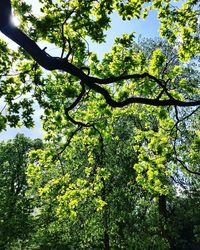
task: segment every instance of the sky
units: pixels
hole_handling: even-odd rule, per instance
[[[115,37],[127,33],[136,32],[136,40],[139,35],[143,37],[158,37],[159,24],[156,17],[157,15],[155,11],[151,11],[149,16],[144,20],[140,20],[134,19],[130,21],[122,21],[116,13],[112,14],[111,18],[112,18],[111,28],[106,32],[107,37],[106,38],[106,43],[102,44],[93,43],[88,39],[90,51],[95,51],[101,58],[104,53],[109,51],[113,44]],[[44,134],[40,120],[41,111],[36,104],[36,111],[34,117],[35,124],[35,128],[29,129],[22,127],[17,129],[8,127],[7,130],[0,133],[0,141],[5,140],[12,139],[18,133],[22,133],[26,136],[32,138],[42,138]],[[37,0],[26,0],[27,4],[32,4],[34,14],[39,15],[39,4]],[[15,49],[18,47],[15,43],[8,39],[2,34],[0,34],[0,37],[8,42],[10,48]],[[48,46],[47,52],[55,57],[56,49]],[[0,99],[0,109],[3,104]]]
[[[106,43],[102,44],[92,43],[90,43],[90,50],[92,51],[96,51],[100,56],[104,53],[109,51],[113,44],[116,37],[126,33],[136,32],[136,40],[139,35],[143,37],[150,38],[158,37],[159,36],[158,32],[159,28],[159,23],[157,20],[157,16],[156,11],[150,11],[150,15],[145,20],[139,19],[141,20],[135,19],[130,20],[132,21],[124,21],[119,17],[117,13],[113,13],[111,16],[112,20],[111,27],[106,33],[107,37],[106,38]]]

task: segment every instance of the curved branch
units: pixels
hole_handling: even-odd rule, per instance
[[[183,161],[178,158],[176,158],[176,159],[186,171],[192,174],[199,175],[200,177],[200,172],[190,170],[184,163]]]
[[[105,79],[101,79],[90,76],[86,74],[80,69],[71,63],[68,62],[68,58],[63,58],[53,57],[48,54],[43,50],[31,39],[19,29],[11,24],[10,20],[11,12],[11,7],[10,0],[0,0],[0,31],[4,33],[8,37],[15,42],[25,50],[32,56],[34,60],[44,68],[51,71],[54,70],[61,70],[68,73],[73,75],[80,79],[84,84],[88,86],[95,91],[103,95],[108,105],[115,107],[122,107],[134,103],[138,103],[156,106],[196,106],[200,105],[200,100],[193,101],[189,102],[181,101],[175,99],[169,94],[165,84],[162,83],[162,81],[151,75],[147,73],[140,74],[136,74],[124,76],[112,77]],[[163,90],[169,98],[168,100],[151,99],[147,98],[137,97],[130,97],[123,101],[119,102],[113,99],[107,90],[97,84],[108,84],[122,80],[146,78],[147,77],[151,80],[154,80]]]
[[[64,145],[60,152],[58,152],[57,157],[59,157],[66,149],[69,145],[70,145],[71,141],[77,132],[81,130],[82,128],[82,126],[77,127],[73,132],[72,131],[67,141]]]
[[[189,102],[180,101],[173,98],[165,100],[160,100],[156,98],[154,99],[139,97],[130,97],[122,101],[117,101],[113,99],[107,90],[98,85],[93,83],[94,82],[88,82],[87,84],[90,88],[103,95],[108,105],[112,106],[113,107],[123,107],[134,103],[150,105],[155,106],[180,106],[185,107],[196,106],[200,105],[200,101],[197,100]]]
[[[87,75],[81,70],[72,64],[67,61],[67,59],[63,59],[58,57],[53,57],[51,56],[43,50],[31,39],[19,29],[16,27],[12,25],[6,25],[8,26],[0,27],[0,31],[6,35],[9,38],[15,42],[25,50],[32,56],[34,60],[44,68],[51,71],[54,70],[62,70],[80,78],[80,79],[84,79],[84,75],[85,77]]]
[[[80,82],[80,84],[82,88],[80,93],[73,103],[68,107],[65,107],[65,111],[68,112],[77,106],[78,103],[80,102],[84,95],[86,91],[85,90],[85,86],[83,82]]]
[[[173,148],[175,156],[175,160],[180,163],[183,168],[188,172],[192,174],[194,174],[200,176],[200,172],[198,171],[194,171],[187,167],[185,163],[186,162],[184,162],[178,157],[178,153],[176,149],[176,139],[178,138],[175,138]]]
[[[102,79],[94,78],[97,80],[94,82],[101,84],[107,84],[120,81],[121,80],[128,80],[132,79],[136,80],[140,79],[149,78],[149,79],[154,81],[160,86],[170,99],[174,99],[168,91],[166,87],[166,83],[163,83],[163,81],[150,74],[146,72],[145,73],[139,74],[123,75],[116,77],[111,77],[106,79]]]
[[[86,123],[86,124],[80,121],[77,121],[69,115],[69,111],[75,108],[81,100],[83,97],[85,93],[85,86],[83,82],[80,83],[82,88],[80,93],[74,102],[68,107],[64,107],[64,110],[66,118],[74,124],[79,126],[82,127],[90,127],[91,125],[90,123]]]

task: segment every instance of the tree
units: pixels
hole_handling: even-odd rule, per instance
[[[182,229],[182,214],[173,199],[179,202],[176,193],[176,187],[173,183],[181,181],[176,171],[184,176],[189,172],[198,174],[198,158],[195,154],[199,149],[198,127],[192,124],[198,122],[198,111],[195,116],[186,117],[183,111],[178,121],[174,121],[176,114],[172,108],[167,110],[163,107],[158,107],[157,109],[136,105],[121,109],[111,109],[101,102],[88,97],[84,106],[76,110],[76,114],[79,119],[84,120],[84,124],[79,123],[76,129],[71,125],[70,121],[66,122],[65,117],[57,113],[53,123],[53,116],[50,112],[44,124],[47,128],[51,125],[54,129],[50,127],[46,136],[46,146],[44,150],[32,152],[33,163],[28,167],[29,183],[34,192],[38,194],[35,202],[42,213],[38,214],[39,228],[35,236],[38,246],[49,249],[75,248],[100,249],[175,249],[182,244],[181,240],[187,239],[178,237]],[[143,53],[144,57],[150,58],[155,49],[160,49],[166,59],[169,74],[173,74],[174,67],[178,65],[178,56],[166,43],[159,40],[155,41],[150,39],[142,41],[138,44],[132,42],[132,47]],[[187,77],[188,67],[183,67],[178,77]],[[198,223],[193,216],[188,216],[187,221],[194,220]],[[194,78],[199,74],[194,69]],[[180,220],[179,228],[174,226]],[[183,156],[188,158],[182,162]],[[52,117],[51,124],[48,117]],[[95,121],[94,125],[88,122]],[[177,212],[177,217],[172,214]],[[190,230],[195,230],[193,225]],[[192,236],[192,241],[196,242]]]
[[[178,8],[169,1],[125,1],[109,0],[55,1],[41,0],[41,17],[36,17],[31,12],[31,7],[21,1],[12,0],[12,6],[21,20],[21,28],[16,28],[10,21],[11,6],[8,0],[0,2],[0,29],[3,33],[22,47],[16,51],[9,50],[5,42],[1,41],[1,80],[0,93],[6,105],[1,113],[0,120],[1,129],[5,129],[6,125],[17,126],[23,124],[29,127],[33,126],[32,115],[34,111],[32,104],[35,99],[44,111],[42,118],[43,126],[46,133],[46,144],[44,149],[31,153],[32,159],[28,169],[29,181],[38,213],[35,219],[39,218],[38,227],[34,236],[36,247],[43,249],[69,248],[114,249],[119,245],[121,249],[128,247],[167,249],[175,247],[170,223],[168,207],[174,191],[174,182],[179,182],[179,175],[194,174],[199,175],[199,128],[199,81],[198,56],[199,48],[198,1],[188,0]],[[161,26],[160,35],[168,41],[148,41],[141,46],[135,42],[134,33],[117,37],[110,52],[105,54],[102,60],[98,59],[97,55],[88,49],[85,40],[88,35],[93,40],[100,43],[105,41],[104,33],[109,28],[111,12],[117,11],[125,21],[133,17],[146,16],[151,9],[157,10]],[[61,49],[61,57],[53,57],[35,43],[41,40],[50,43]],[[121,211],[113,207],[116,202]],[[126,207],[122,210],[125,204],[130,204],[131,208]],[[129,218],[135,225],[128,225]],[[141,204],[136,204],[139,195]],[[75,236],[75,230],[82,233]],[[112,213],[108,210],[111,205]]]
[[[100,94],[111,107],[122,107],[132,103],[139,103],[157,106],[199,106],[200,101],[187,95],[180,97],[176,97],[180,90],[179,86],[172,90],[170,84],[174,79],[169,78],[163,74],[163,76],[156,70],[166,62],[159,50],[154,53],[151,62],[150,67],[143,67],[143,57],[131,49],[131,42],[134,35],[126,35],[121,38],[117,38],[113,49],[111,53],[106,55],[104,60],[100,63],[94,54],[88,51],[83,39],[87,36],[91,37],[95,42],[104,42],[104,31],[109,28],[110,16],[112,12],[117,10],[119,14],[124,20],[128,20],[133,17],[140,18],[141,14],[144,18],[148,15],[148,11],[154,9],[158,11],[158,18],[161,24],[160,33],[162,37],[166,37],[171,44],[175,44],[177,35],[180,37],[179,56],[182,60],[188,60],[199,52],[198,19],[197,1],[189,0],[183,4],[180,8],[172,6],[170,1],[162,1],[158,0],[154,1],[150,4],[149,1],[129,1],[124,3],[124,1],[109,1],[103,0],[99,2],[91,1],[62,1],[56,2],[42,1],[42,6],[41,10],[43,14],[40,18],[34,17],[31,13],[31,7],[27,5],[22,1],[13,1],[13,5],[16,11],[21,17],[23,30],[27,32],[27,35],[21,30],[16,27],[10,22],[11,4],[10,0],[1,1],[0,25],[0,29],[3,33],[21,46],[30,56],[25,53],[21,52],[20,56],[30,59],[18,68],[24,81],[24,77],[27,73],[36,84],[37,92],[35,95],[38,100],[48,97],[49,90],[44,90],[45,81],[41,77],[41,70],[38,69],[38,64],[49,71],[58,70],[63,71],[62,75],[69,84],[63,90],[63,98],[78,96],[75,102],[69,106],[65,105],[63,108],[66,115],[69,119],[69,111],[73,109],[83,98],[86,94],[86,90],[91,88],[92,92]],[[53,57],[40,48],[31,38],[36,39],[44,39],[62,49],[61,58]],[[127,84],[127,82],[136,85],[136,91],[121,99],[117,98],[113,93],[112,88],[117,89]],[[144,82],[144,88],[148,89],[147,93],[138,91],[137,85]],[[15,109],[19,110],[20,106],[15,104]],[[36,64],[31,60],[30,55],[35,60]],[[30,91],[31,85],[25,92]],[[90,63],[86,62],[89,57]],[[91,66],[96,64],[96,68]],[[149,6],[144,7],[145,3]],[[153,87],[153,94],[151,91]]]
[[[18,134],[14,139],[7,142],[1,142],[0,147],[0,163],[1,167],[0,172],[1,185],[0,194],[0,214],[1,218],[0,225],[0,249],[10,249],[14,246],[21,245],[21,250],[25,246],[28,239],[29,235],[32,230],[31,219],[31,213],[33,212],[33,208],[31,205],[30,199],[27,198],[26,193],[28,190],[26,172],[28,164],[28,153],[32,148],[36,149],[41,148],[42,144],[41,140],[37,139],[33,141],[27,138],[22,135]]]
[[[199,97],[198,65],[190,67],[192,63],[198,60],[197,55],[199,50],[198,21],[198,1],[189,0],[179,7],[172,6],[171,1],[154,1],[150,3],[143,1],[109,1],[103,0],[99,2],[91,1],[60,1],[56,2],[42,1],[41,17],[35,17],[31,12],[31,7],[22,1],[11,1],[15,11],[21,19],[21,30],[10,22],[11,4],[10,0],[5,0],[1,2],[0,23],[0,30],[22,47],[17,51],[12,51],[7,48],[5,42],[1,41],[1,62],[1,87],[0,94],[5,102],[5,106],[1,112],[0,120],[1,130],[5,129],[6,125],[15,126],[24,125],[31,128],[34,123],[32,117],[34,112],[33,100],[37,101],[44,110],[43,120],[45,129],[53,134],[56,128],[62,130],[60,122],[66,119],[67,126],[82,127],[87,127],[95,125],[95,119],[89,119],[93,109],[87,109],[87,116],[84,109],[87,105],[87,100],[90,99],[97,104],[98,113],[105,113],[109,106],[113,108],[122,108],[132,104],[145,104],[149,106],[160,106],[167,110],[169,106],[174,108],[176,122],[175,127],[184,119],[197,112],[200,104]],[[162,36],[167,38],[169,43],[176,46],[171,54],[170,59],[158,48],[146,55],[134,45],[134,33],[126,34],[116,39],[111,52],[107,53],[101,61],[97,57],[93,52],[88,51],[85,41],[86,36],[99,43],[105,40],[104,31],[109,28],[110,14],[116,10],[123,19],[128,20],[133,17],[146,16],[150,9],[156,9],[161,26],[160,32]],[[38,47],[35,41],[43,39],[61,49],[61,57],[53,57]],[[185,65],[178,60],[185,60],[193,59]],[[50,71],[50,75],[40,67],[40,66]],[[175,38],[179,36],[179,41]],[[188,107],[186,111],[183,107]],[[185,118],[181,115],[185,113]]]
[[[105,117],[101,121],[101,132],[93,128],[85,128],[76,132],[69,144],[64,144],[62,149],[55,143],[50,142],[46,145],[45,150],[33,151],[31,154],[33,161],[28,169],[29,183],[35,198],[35,203],[40,212],[37,216],[39,223],[38,230],[34,236],[37,243],[38,249],[144,249],[186,249],[194,247],[198,249],[199,211],[197,210],[199,199],[197,190],[194,199],[190,197],[191,191],[177,194],[177,184],[184,185],[185,189],[198,187],[190,184],[182,184],[181,178],[177,176],[177,169],[180,174],[175,154],[173,152],[173,143],[176,138],[171,136],[171,130],[168,126],[174,126],[169,116],[162,116],[164,112],[140,108],[140,114],[136,106],[122,110],[114,110],[107,121]],[[182,178],[189,179],[182,168]],[[189,157],[188,164],[192,166],[193,159]],[[185,144],[181,141],[181,146],[187,146],[188,140]],[[159,114],[162,117],[157,125]],[[187,229],[188,235],[183,232]],[[197,162],[195,169],[199,167]],[[188,151],[193,152],[194,148]]]
[[[189,80],[179,76],[183,65],[174,65],[174,69],[168,74],[168,63],[161,50],[155,49],[150,58],[146,58],[143,53],[134,48],[134,34],[125,34],[120,38],[116,38],[115,43],[110,53],[107,53],[101,61],[87,47],[84,39],[88,36],[94,41],[101,43],[105,41],[104,31],[109,28],[111,12],[117,11],[124,20],[128,20],[133,17],[145,18],[150,10],[155,9],[158,13],[158,19],[161,24],[160,33],[162,37],[166,37],[171,44],[176,46],[181,60],[188,60],[196,56],[199,51],[198,20],[198,1],[188,0],[179,8],[174,6],[168,1],[134,1],[109,1],[103,0],[99,2],[91,1],[60,1],[56,2],[42,1],[41,17],[34,16],[31,12],[31,7],[22,1],[12,1],[14,10],[21,20],[21,30],[11,23],[11,0],[5,0],[1,2],[0,23],[0,31],[21,46],[19,50],[14,52],[8,49],[5,43],[1,41],[1,79],[2,77],[0,94],[6,105],[6,112],[2,110],[0,119],[1,129],[5,128],[6,124],[17,126],[23,124],[28,127],[33,127],[32,115],[34,111],[33,100],[37,100],[48,116],[50,112],[63,114],[66,119],[77,125],[85,125],[74,119],[72,115],[88,96],[93,96],[96,102],[100,101],[111,107],[124,107],[131,104],[137,103],[155,106],[175,106],[178,113],[178,107],[199,107],[199,86],[193,79]],[[61,49],[61,57],[51,57],[44,49],[40,49],[35,41],[41,40],[51,43]],[[40,66],[52,72],[48,75]],[[187,72],[192,78],[194,72]],[[27,92],[32,98],[27,99]],[[179,42],[175,38],[179,36]]]
[[[133,148],[139,143],[134,140],[137,130],[143,129],[144,124],[140,124],[140,120],[134,108],[129,111],[125,109],[123,113],[113,112],[112,121],[100,132],[91,128],[80,131],[74,135],[69,147],[62,152],[56,152],[55,144],[50,143],[46,145],[45,150],[34,151],[31,153],[32,163],[28,168],[29,184],[32,190],[31,195],[35,197],[35,203],[40,213],[37,215],[39,224],[38,230],[34,236],[38,249],[141,249],[167,249],[168,244],[165,238],[160,233],[158,206],[157,201],[152,199],[158,195],[152,195],[151,190],[143,190],[139,184],[135,180],[137,175],[132,166],[138,162],[138,152]]]

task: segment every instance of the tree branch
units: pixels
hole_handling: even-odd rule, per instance
[[[69,111],[75,108],[76,107],[83,97],[85,93],[85,87],[83,83],[84,82],[79,83],[81,84],[82,89],[80,93],[73,103],[68,107],[64,107],[64,110],[66,118],[74,124],[82,127],[89,127],[92,125],[89,123],[86,124],[80,121],[77,121],[69,115]]]
[[[11,10],[11,5],[10,0],[0,0],[0,31],[20,46],[30,54],[36,62],[44,68],[51,71],[54,70],[61,70],[77,77],[86,85],[96,92],[101,94],[105,99],[108,105],[115,107],[122,107],[134,103],[138,103],[156,106],[180,106],[184,107],[191,106],[200,106],[200,100],[190,101],[191,102],[181,101],[173,98],[168,91],[165,84],[163,84],[161,80],[153,76],[148,73],[127,75],[120,76],[101,79],[94,77],[85,74],[83,70],[78,68],[73,64],[68,62],[68,58],[63,58],[53,57],[48,54],[43,50],[31,39],[19,29],[11,24],[10,20]],[[170,99],[164,100],[159,100],[158,98],[152,99],[140,97],[130,97],[122,101],[117,101],[112,98],[108,91],[99,85],[97,84],[107,84],[120,81],[121,80],[125,80],[147,78],[156,82],[163,90]]]

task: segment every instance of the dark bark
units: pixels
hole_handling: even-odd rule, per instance
[[[48,54],[43,50],[31,39],[19,29],[11,24],[10,20],[11,14],[11,4],[10,0],[0,0],[0,31],[20,46],[29,53],[36,62],[44,68],[51,71],[54,70],[61,70],[68,73],[73,75],[80,79],[82,83],[83,83],[104,97],[108,105],[115,107],[122,107],[133,103],[137,103],[155,106],[181,106],[185,107],[190,106],[196,106],[200,105],[200,100],[188,101],[181,101],[176,99],[171,96],[167,89],[165,84],[159,79],[147,73],[127,75],[115,76],[104,79],[100,79],[95,77],[90,76],[84,73],[83,70],[78,68],[66,60],[69,58],[63,58],[53,57]],[[122,101],[118,101],[114,100],[107,90],[99,85],[104,85],[122,80],[135,79],[143,79],[146,78],[151,81],[155,81],[162,90],[169,98],[165,100],[159,100],[160,97],[153,99],[141,97],[130,97]]]
[[[108,220],[109,216],[108,205],[104,208],[103,217],[104,233],[104,249],[106,250],[110,250],[110,242],[109,229]],[[103,179],[103,184],[102,197],[105,202],[106,200],[106,185],[104,180]]]
[[[10,22],[11,16],[11,1],[9,0],[1,0],[0,3],[0,29],[6,26],[6,25],[10,25],[11,21]]]
[[[104,235],[104,249],[106,250],[110,250],[109,236],[107,232],[105,230]]]
[[[168,214],[166,203],[166,196],[164,195],[160,195],[159,198],[159,202],[158,200],[159,204],[159,211],[160,215],[164,217],[166,220],[168,216],[167,214]]]

